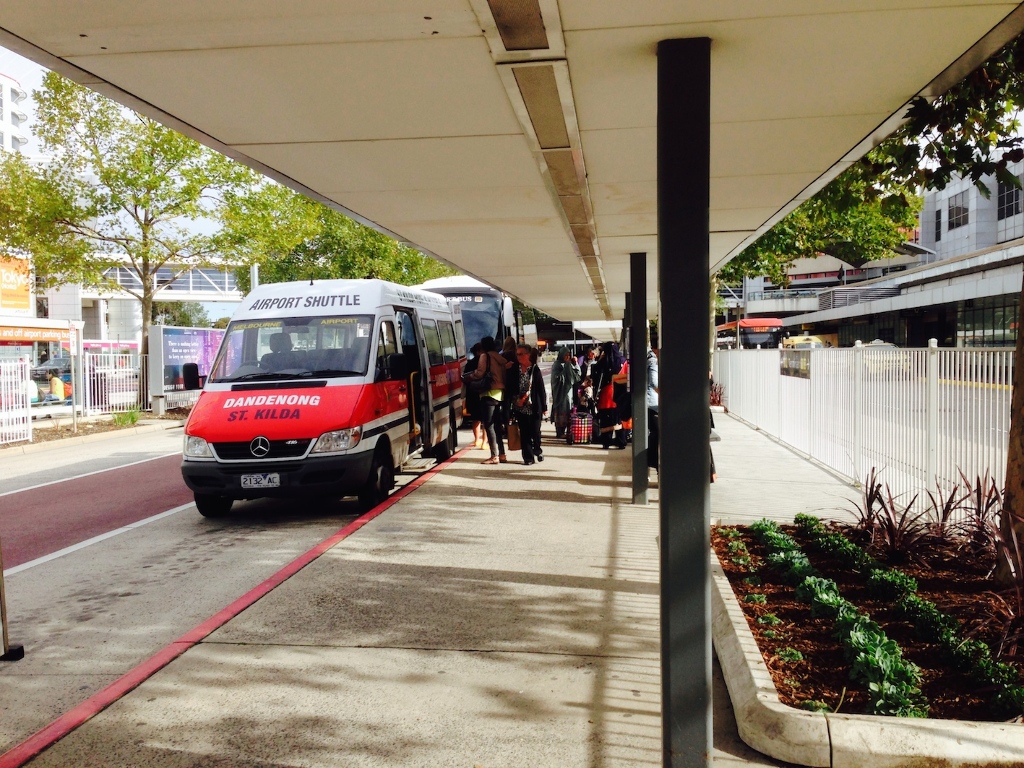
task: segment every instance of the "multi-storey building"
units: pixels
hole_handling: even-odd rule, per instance
[[[27,93],[15,79],[0,73],[0,149],[19,151],[28,142],[28,138],[25,134],[23,126],[28,119],[28,115],[18,106],[27,97]]]
[[[931,337],[937,339],[940,346],[1010,346],[1016,343],[1024,250],[1024,212],[1021,188],[987,177],[982,180],[991,194],[987,196],[968,179],[955,178],[945,189],[926,193],[920,219],[920,264],[905,271],[818,293],[818,309],[786,318],[789,327],[821,333],[836,333],[841,347],[877,338],[908,346],[924,346]],[[1024,178],[1024,162],[1009,163],[1008,170],[1019,179]]]

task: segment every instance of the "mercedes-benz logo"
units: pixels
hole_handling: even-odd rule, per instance
[[[264,458],[270,451],[270,442],[266,437],[258,436],[250,442],[250,451],[255,458]]]

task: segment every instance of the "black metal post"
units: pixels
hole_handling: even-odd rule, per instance
[[[659,284],[663,328],[660,332],[659,425],[666,450],[661,453],[659,477],[660,505],[663,765],[672,768],[710,767],[712,763],[711,654],[709,568],[710,531],[709,488],[709,288],[710,38],[662,40],[658,45],[658,115],[657,138]]]
[[[647,463],[648,452],[647,375],[647,329],[646,252],[630,253],[630,268],[629,317],[630,377],[632,416],[632,487],[634,504],[648,504],[649,474]]]

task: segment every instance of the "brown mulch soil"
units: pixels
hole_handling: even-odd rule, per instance
[[[114,423],[112,419],[92,420],[79,419],[77,431],[73,431],[73,425],[70,416],[65,416],[43,422],[35,422],[33,426],[31,443],[51,442],[64,439],[132,428],[137,424],[118,425]],[[148,421],[156,418],[177,421],[186,419],[190,411],[189,407],[168,410],[162,417],[155,417],[150,414],[145,414],[141,417]],[[0,444],[0,450],[26,445],[22,443]]]
[[[762,564],[763,548],[744,526],[739,528],[751,559],[750,565],[736,564],[728,547],[731,540],[717,527],[712,530],[712,544],[743,610],[783,703],[799,707],[810,701],[824,702],[833,711],[858,715],[868,711],[868,693],[849,677],[849,667],[840,644],[832,636],[832,620],[812,617],[809,605],[795,600],[795,590]],[[939,647],[917,638],[912,625],[896,614],[890,602],[868,595],[864,578],[817,554],[795,527],[783,526],[784,531],[795,538],[816,569],[837,583],[842,596],[871,616],[900,647],[905,657],[922,668],[922,690],[928,701],[930,718],[987,721],[1007,721],[1008,714],[993,707],[993,691],[978,684],[947,659]],[[923,561],[888,564],[917,579],[919,596],[934,603],[941,610],[959,619],[966,635],[987,642],[995,655],[1002,633],[1001,608],[1004,604],[997,593],[998,585],[986,575],[988,568],[951,545],[934,544],[920,556]],[[802,652],[803,661],[784,662],[777,653],[787,647]],[[782,623],[773,627],[757,624],[757,618],[769,612],[780,618]],[[743,602],[744,596],[754,593],[766,595],[766,605]],[[1024,659],[1003,657],[999,660],[1013,664],[1024,673]],[[760,585],[744,581],[755,572]]]

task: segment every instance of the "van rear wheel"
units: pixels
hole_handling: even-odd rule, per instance
[[[369,511],[388,498],[391,489],[394,485],[394,469],[391,465],[391,455],[378,450],[374,456],[368,477],[358,496],[361,508],[365,511]]]
[[[200,494],[194,494],[195,504],[200,514],[205,517],[210,518],[220,517],[228,514],[233,504],[233,499],[219,496]]]

